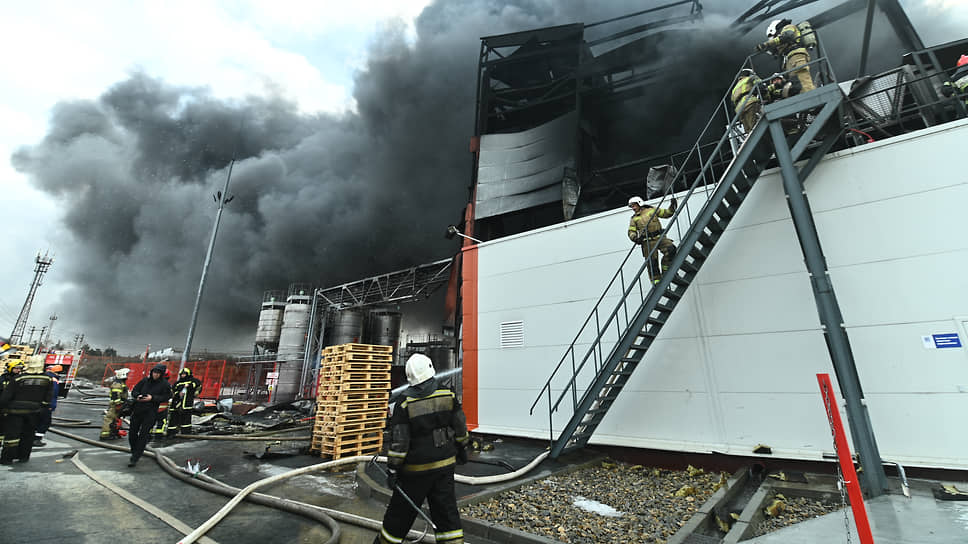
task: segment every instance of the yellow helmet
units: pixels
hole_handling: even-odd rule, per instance
[[[10,372],[16,367],[20,367],[22,370],[26,366],[23,360],[19,359],[11,359],[7,361],[6,370]]]

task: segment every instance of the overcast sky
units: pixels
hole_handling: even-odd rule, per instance
[[[35,253],[50,250],[56,258],[36,299],[27,325],[44,326],[50,313],[60,313],[53,335],[68,340],[85,329],[84,324],[57,310],[56,302],[67,288],[56,253],[69,238],[59,222],[65,206],[30,185],[26,176],[14,170],[9,159],[18,147],[38,142],[46,134],[52,106],[63,100],[92,99],[138,70],[171,84],[209,87],[216,97],[232,99],[278,92],[297,103],[302,112],[341,112],[355,106],[352,96],[353,74],[365,64],[368,42],[383,26],[403,21],[412,40],[413,19],[430,0],[367,0],[359,2],[296,0],[203,2],[193,1],[140,2],[99,0],[94,2],[0,2],[0,19],[4,22],[0,45],[4,53],[4,68],[0,73],[0,181],[5,213],[3,224],[5,265],[0,270],[0,336],[11,332],[32,279]],[[109,338],[88,339],[137,352],[139,345]]]
[[[435,167],[420,153],[399,157],[383,150],[372,159],[352,157],[357,151],[405,137],[407,133],[384,127],[413,121],[395,121],[385,103],[412,101],[411,90],[428,98],[410,107],[426,116],[449,105],[435,102],[450,95],[442,84],[433,88],[409,74],[472,81],[474,73],[432,74],[439,66],[473,66],[479,36],[580,20],[588,22],[627,12],[642,3],[629,0],[556,2],[552,0],[444,0],[424,14],[422,27],[414,21],[431,0],[365,0],[357,2],[240,0],[236,1],[98,2],[5,2],[0,5],[4,67],[0,72],[0,184],[4,207],[4,266],[0,270],[0,336],[10,333],[33,276],[33,260],[38,251],[54,252],[55,262],[37,296],[27,327],[46,325],[49,314],[58,313],[54,337],[68,341],[79,331],[95,346],[111,345],[128,354],[141,350],[144,344],[181,346],[197,281],[215,208],[166,219],[185,224],[181,233],[198,242],[181,248],[192,257],[179,262],[177,285],[164,288],[181,291],[172,308],[161,308],[165,299],[151,299],[137,281],[165,281],[165,256],[153,255],[147,265],[138,260],[138,245],[158,234],[177,235],[146,224],[152,204],[141,203],[131,221],[139,230],[123,262],[111,255],[78,253],[102,250],[95,241],[79,239],[79,216],[120,213],[108,203],[100,207],[98,198],[66,183],[77,163],[66,161],[56,175],[47,170],[69,149],[56,146],[62,131],[73,130],[91,111],[110,112],[111,124],[102,134],[104,142],[132,129],[123,116],[141,100],[174,96],[176,106],[194,102],[206,116],[238,111],[269,112],[253,139],[254,153],[238,168],[240,200],[232,204],[223,245],[236,247],[254,243],[253,237],[292,237],[292,232],[252,224],[273,214],[322,211],[319,196],[294,185],[289,192],[246,205],[246,186],[258,197],[257,180],[277,179],[280,187],[304,174],[298,168],[347,139],[346,147],[326,156],[326,171],[342,184],[326,189],[329,196],[366,168],[373,177],[384,176],[410,157],[410,170]],[[929,45],[968,36],[968,0],[905,0],[911,18]],[[257,319],[259,294],[265,288],[285,288],[285,281],[317,281],[312,278],[268,274],[261,262],[239,271],[246,261],[229,259],[220,245],[230,270],[213,270],[216,283],[247,272],[254,278],[273,278],[274,285],[255,285],[243,293],[234,288],[206,292],[208,309],[227,315],[242,305]],[[89,305],[102,313],[113,303],[128,314],[115,317],[112,325],[143,318],[147,331],[128,326],[123,335],[113,336],[108,325],[95,329],[83,308],[99,280],[110,285],[114,277],[96,279],[103,259],[106,271],[123,272],[123,284]],[[173,206],[207,197],[224,177],[224,164],[216,164],[193,179],[169,181],[158,205]],[[442,257],[438,245],[408,261],[400,256],[369,259],[366,266],[329,277],[340,282],[389,271],[384,267],[403,262],[401,268]],[[112,164],[126,164],[120,177],[141,175],[145,153],[127,142],[114,142]],[[251,329],[232,338],[212,332],[195,347],[240,349]],[[160,336],[152,333],[154,312],[180,323]],[[470,135],[472,119],[461,110],[462,123],[448,127],[448,133]],[[341,209],[352,209],[371,194],[346,192]],[[447,195],[447,206],[467,195],[460,179]],[[446,224],[446,218],[435,216],[419,227],[425,232]],[[316,248],[320,260],[343,253],[336,247]],[[15,168],[10,158],[26,146],[35,146]],[[425,202],[427,186],[414,188],[416,207]],[[386,233],[376,232],[374,247],[386,249]],[[466,159],[439,168],[466,171]],[[371,226],[343,224],[339,227],[366,233]],[[458,94],[453,98],[470,108],[472,95]],[[439,143],[466,151],[466,140]],[[140,304],[151,308],[140,317],[130,309]],[[237,299],[220,309],[216,297]],[[278,120],[290,122],[287,131],[278,131]],[[307,180],[319,170],[305,167]],[[159,278],[148,278],[147,271],[160,271]],[[265,102],[252,106],[253,97],[263,97]],[[399,206],[393,194],[382,198]],[[88,148],[86,159],[100,158]],[[367,163],[382,160],[382,170]],[[292,140],[274,145],[278,137]],[[721,4],[745,5],[738,0]]]

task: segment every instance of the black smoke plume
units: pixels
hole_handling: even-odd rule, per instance
[[[67,238],[58,249],[58,265],[69,284],[58,311],[95,341],[131,346],[140,342],[182,345],[215,212],[212,195],[222,187],[230,160],[236,159],[230,193],[235,196],[223,216],[195,344],[243,349],[252,342],[262,290],[301,281],[327,286],[448,257],[457,247],[443,236],[446,225],[460,221],[470,182],[471,160],[467,145],[473,129],[478,37],[578,21],[592,22],[645,8],[641,1],[560,3],[552,0],[437,0],[416,19],[416,42],[408,45],[401,25],[390,26],[374,41],[366,67],[354,78],[357,112],[341,115],[301,115],[296,105],[276,96],[229,101],[215,98],[204,88],[176,87],[148,73],[135,72],[94,99],[60,103],[53,108],[49,131],[41,142],[18,151],[12,158],[15,167],[63,206]],[[710,73],[733,73],[732,67],[716,72],[697,61],[687,84],[710,86],[720,95],[729,81],[716,81]],[[735,16],[745,2],[732,2],[714,9]],[[673,81],[662,87],[663,101],[678,95]],[[726,18],[712,16],[708,23],[721,29]],[[700,40],[710,51],[723,45]]]

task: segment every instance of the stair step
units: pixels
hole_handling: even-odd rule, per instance
[[[682,264],[680,268],[686,272],[697,273],[699,269],[696,265],[687,261]]]
[[[653,332],[649,330],[642,330],[637,333],[637,337],[642,337],[651,339],[657,336],[657,332]],[[648,345],[637,348],[639,349],[647,349]],[[634,344],[632,349],[636,349]]]
[[[735,208],[728,206],[728,203],[722,202],[715,210],[715,214],[722,220],[728,220],[732,218],[735,213]]]
[[[646,324],[649,325],[660,326],[664,325],[665,321],[665,319],[659,318],[653,318],[651,317],[646,320]]]
[[[712,233],[719,234],[726,230],[726,225],[712,218],[707,224],[705,228],[709,230]]]
[[[629,348],[630,350],[641,351],[647,351],[651,343],[651,339],[657,336],[658,332],[658,327],[652,327],[657,330],[641,331],[637,336],[644,337],[648,337],[650,338],[647,344],[632,344]]]
[[[738,192],[734,190],[729,190],[723,199],[726,201],[733,207],[737,207],[741,204],[745,197],[745,193]]]
[[[671,301],[667,303],[657,303],[655,307],[659,311],[667,313],[671,313],[676,305],[675,301]]]
[[[695,260],[700,261],[705,261],[709,257],[711,250],[710,248],[695,247],[688,253]]]
[[[677,301],[681,299],[684,293],[680,290],[675,290],[670,287],[664,291],[663,296],[670,300]]]
[[[718,235],[713,235],[703,232],[702,232],[698,238],[698,243],[700,244],[705,248],[710,248],[714,246],[719,237]]]

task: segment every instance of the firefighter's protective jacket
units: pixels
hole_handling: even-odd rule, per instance
[[[458,448],[466,447],[468,436],[465,416],[454,392],[449,389],[440,388],[436,377],[405,390],[403,400],[397,402],[390,420],[391,442],[388,452],[388,466],[406,473],[425,472],[455,465]]]
[[[736,114],[740,114],[748,105],[761,101],[753,89],[762,81],[755,76],[744,76],[739,79],[731,92],[731,100],[734,105]]]
[[[5,386],[0,398],[0,404],[3,408],[4,413],[13,414],[30,414],[37,413],[49,406],[53,393],[54,384],[50,377],[45,374],[21,374]]]
[[[797,25],[791,23],[786,25],[778,32],[776,36],[766,41],[767,48],[780,56],[787,56],[793,53],[798,53],[809,54],[801,42],[801,33]]]
[[[628,231],[628,236],[632,242],[641,242],[648,238],[653,238],[658,237],[662,230],[662,226],[658,218],[671,218],[675,213],[669,209],[648,207],[642,206],[637,213],[633,214]]]
[[[956,70],[952,75],[949,81],[944,82],[942,91],[947,97],[953,94],[957,94],[963,97],[967,106],[968,104],[968,65],[963,65]],[[950,89],[946,92],[944,92],[945,88]]]
[[[196,397],[202,388],[202,382],[192,376],[187,376],[178,380],[174,385],[171,406],[172,410],[188,410],[192,409]]]
[[[112,406],[119,407],[124,404],[128,397],[128,390],[125,382],[117,379],[115,379],[112,383],[110,390],[110,403]]]

